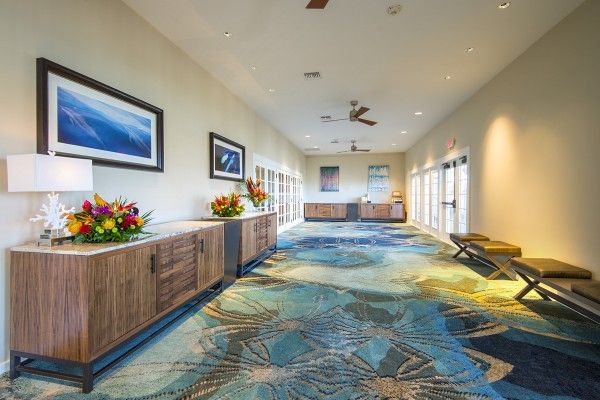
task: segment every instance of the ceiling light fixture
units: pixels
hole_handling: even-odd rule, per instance
[[[313,146],[314,149],[318,149],[318,146]]]
[[[249,67],[251,68],[250,69],[253,71],[254,71],[258,68],[257,67],[253,65]]]
[[[396,146],[395,142],[394,144],[393,142],[392,146]]]
[[[417,111],[419,112],[415,112],[414,115],[419,116],[423,115],[423,112]]]
[[[499,5],[498,6],[499,9],[506,9],[511,5],[510,1],[506,1],[508,2],[504,2]]]
[[[469,52],[469,53],[474,51],[474,48],[473,47],[469,47],[464,51],[468,52]]]
[[[275,89],[271,88],[270,89],[269,87],[268,92],[273,93],[275,92]]]
[[[310,138],[311,136],[310,135],[306,135],[305,138]]]
[[[443,78],[446,80],[450,80],[451,78],[451,76],[449,75],[447,75]]]
[[[223,33],[225,37],[230,38],[231,38],[232,34],[229,32],[227,31]]]
[[[408,131],[404,130],[399,133],[403,134],[406,134],[407,132]]]
[[[397,5],[393,5],[388,7],[386,12],[387,12],[388,15],[390,15],[394,16],[400,13],[402,6],[398,4]]]

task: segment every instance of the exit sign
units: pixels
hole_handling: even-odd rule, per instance
[[[456,139],[454,138],[449,138],[447,141],[447,146],[448,150],[452,150],[454,148],[456,141]]]

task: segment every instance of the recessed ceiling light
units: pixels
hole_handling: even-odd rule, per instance
[[[253,65],[249,67],[251,68],[250,69],[254,71],[258,68],[257,67]]]
[[[443,78],[446,80],[450,80],[452,77],[449,75],[447,75]]]
[[[401,134],[406,134],[407,132],[408,131],[405,130],[401,131]]]
[[[415,112],[414,115],[421,116],[419,115],[423,115],[423,112],[417,111],[419,112]]]
[[[229,32],[227,31],[223,33],[225,37],[230,38],[231,38],[232,34]]]
[[[314,149],[317,149],[319,147],[317,146],[313,146]]]
[[[275,91],[275,89],[271,88],[270,88],[267,90],[271,93],[274,93]]]
[[[395,142],[394,144],[393,142],[392,146],[396,146]]]
[[[305,138],[310,138],[311,136],[310,135],[306,135]]]
[[[473,52],[474,50],[474,48],[473,47],[469,47],[464,51],[469,52]]]
[[[504,9],[508,8],[511,4],[508,0],[507,2],[504,2],[499,5],[498,6],[499,9]]]

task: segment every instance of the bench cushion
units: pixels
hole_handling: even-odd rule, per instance
[[[556,260],[548,258],[514,258],[510,261],[512,265],[527,271],[536,276],[543,278],[558,278],[581,279],[590,279],[592,275],[590,271]]]
[[[461,233],[463,234],[455,233],[451,233],[450,235],[450,239],[454,241],[461,242],[482,241],[489,241],[489,237],[475,233]]]
[[[517,257],[521,255],[521,248],[504,242],[498,241],[476,241],[471,243],[471,247],[475,249],[489,254],[512,255]]]
[[[590,281],[592,282],[578,283],[572,285],[572,291],[580,295],[596,302],[600,303],[600,281]]]

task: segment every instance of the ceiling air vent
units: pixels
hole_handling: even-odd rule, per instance
[[[307,72],[305,73],[304,74],[305,80],[314,80],[321,79],[321,75],[320,72]]]
[[[318,148],[310,147],[312,148],[305,148],[304,151],[309,152],[316,152],[321,150]]]

